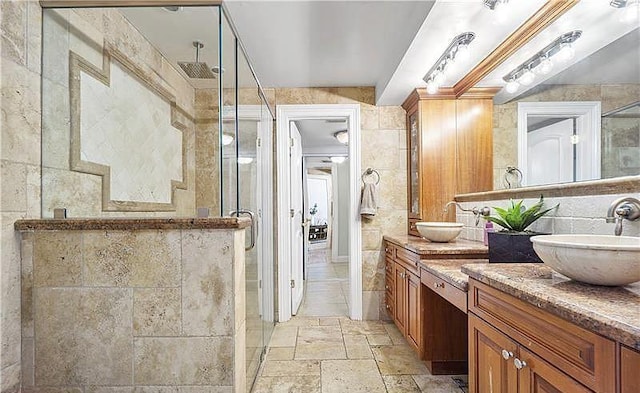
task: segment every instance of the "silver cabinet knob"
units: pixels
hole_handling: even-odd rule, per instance
[[[505,349],[504,348],[501,352],[502,356],[505,360],[509,360],[512,356],[513,358],[513,353]]]
[[[517,358],[514,359],[514,364],[517,369],[520,370],[526,367],[527,367],[527,363],[524,361]]]

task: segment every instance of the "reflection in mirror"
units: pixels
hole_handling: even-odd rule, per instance
[[[523,171],[523,186],[620,177],[640,174],[640,111],[637,104],[640,94],[640,30],[637,23],[622,23],[617,11],[606,2],[580,2],[481,81],[478,86],[505,86],[504,77],[566,32],[580,30],[582,35],[573,43],[572,56],[566,56],[563,63],[557,54],[551,58],[550,69],[533,69],[534,81],[528,85],[520,83],[517,90],[509,92],[504,87],[494,98],[494,189],[504,189],[508,169],[515,167]],[[519,110],[519,104],[546,103],[559,109],[571,102],[593,102],[599,104],[601,112],[593,121],[600,124],[600,136],[596,141],[581,134],[581,123],[585,118],[585,114],[566,112],[533,113],[523,117]],[[536,145],[529,156],[518,140],[519,130],[523,130]],[[545,133],[564,133],[564,137],[554,136],[553,143],[550,136],[537,137]],[[594,161],[589,164],[580,159],[581,155]],[[564,162],[567,170],[557,169]],[[561,144],[566,154],[559,154]],[[557,153],[551,155],[551,148]]]

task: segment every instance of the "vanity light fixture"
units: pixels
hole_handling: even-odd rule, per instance
[[[234,137],[231,135],[224,133],[222,135],[222,145],[226,146],[231,144],[234,140]]]
[[[535,79],[535,71],[540,74],[545,75],[550,72],[553,66],[552,57],[556,56],[556,60],[567,61],[571,59],[576,55],[572,45],[581,35],[583,31],[575,30],[562,35],[503,77],[503,80],[508,83],[505,88],[508,93],[512,94],[516,92],[520,85],[530,85]]]
[[[334,136],[338,141],[339,142],[346,145],[347,143],[348,145],[349,139],[348,130],[344,130],[334,133]]]
[[[640,0],[613,0],[609,3],[613,7],[621,10],[620,21],[627,23],[632,23],[640,18]]]
[[[475,33],[471,32],[466,32],[455,37],[445,51],[422,79],[427,83],[427,92],[430,94],[435,94],[445,81],[447,71],[450,71],[455,61],[463,60],[468,57],[468,45],[472,42],[475,37]]]
[[[487,8],[495,12],[496,19],[499,23],[503,23],[507,20],[509,15],[507,11],[507,5],[510,0],[484,0],[483,4]]]

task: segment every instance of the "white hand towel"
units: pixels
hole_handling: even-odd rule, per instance
[[[376,185],[373,183],[365,183],[362,190],[360,212],[361,216],[367,218],[372,218],[376,215],[377,207],[377,194]]]

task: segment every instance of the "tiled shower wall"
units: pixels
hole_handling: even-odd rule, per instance
[[[13,228],[13,223],[20,218],[40,218],[40,184],[41,104],[40,100],[41,38],[41,10],[38,1],[15,1],[1,0],[0,5],[0,107],[1,111],[0,132],[0,273],[0,391],[11,393],[20,391],[21,349],[20,319],[21,314],[20,295],[20,258],[19,237]]]
[[[558,208],[536,222],[529,229],[533,231],[555,234],[600,234],[613,235],[615,224],[605,222],[606,213],[612,201],[623,196],[630,196],[640,199],[640,193],[624,194],[598,195],[569,197],[554,197],[544,198],[545,206],[552,207],[559,203]],[[457,214],[457,221],[465,224],[460,238],[479,241],[483,241],[483,229],[485,221],[481,219],[477,227],[475,223],[475,216],[469,212],[463,212],[458,209]],[[492,208],[492,215],[496,214],[494,207],[506,208],[510,204],[509,200],[491,200],[478,202],[465,202],[460,204],[466,209],[487,206]],[[625,220],[623,224],[623,236],[640,236],[640,219],[632,222]],[[538,198],[526,198],[523,203],[527,208],[538,202]]]

